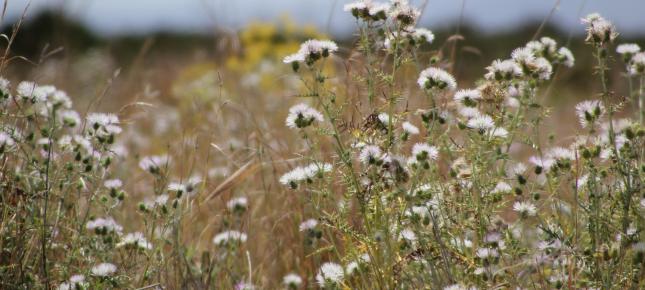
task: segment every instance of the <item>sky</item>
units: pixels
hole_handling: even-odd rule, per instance
[[[30,0],[8,0],[8,14],[10,19],[20,16],[27,3],[32,2],[27,15],[34,15],[41,9],[49,8],[61,9],[70,16],[86,24],[93,30],[104,35],[114,35],[164,30],[206,32],[215,28],[222,29],[237,29],[252,20],[273,21],[286,14],[300,24],[312,24],[333,35],[345,35],[352,32],[355,27],[353,18],[347,13],[343,12],[343,5],[351,1],[341,0]],[[511,29],[527,20],[542,20],[556,6],[550,22],[570,31],[583,33],[579,18],[591,12],[599,12],[606,18],[614,22],[621,33],[626,35],[645,34],[645,0],[434,0],[427,0],[428,2],[419,25],[429,28],[446,26],[454,23],[460,16],[464,4],[464,19],[487,32]],[[411,3],[418,5],[426,0],[410,0]]]

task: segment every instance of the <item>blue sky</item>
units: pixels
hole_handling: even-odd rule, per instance
[[[164,29],[184,31],[207,31],[215,27],[235,29],[252,20],[274,20],[284,14],[288,14],[298,23],[315,25],[335,35],[350,33],[354,28],[353,18],[342,11],[342,6],[349,1],[337,0],[33,0],[29,14],[33,15],[38,10],[47,7],[61,7],[69,15],[82,21],[98,32],[109,35],[134,32],[141,33]],[[645,0],[561,0],[551,21],[567,30],[584,31],[579,22],[580,16],[592,12],[598,12],[615,23],[621,33],[628,35],[638,33],[645,34]],[[510,29],[528,19],[541,20],[550,12],[557,0],[465,0],[464,16],[471,23],[487,31]],[[422,25],[430,29],[452,24],[460,15],[463,0],[429,0],[421,21]],[[29,0],[9,0],[9,17],[15,17],[20,14]],[[416,5],[424,0],[411,0]]]

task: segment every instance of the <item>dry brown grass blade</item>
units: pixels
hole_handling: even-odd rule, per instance
[[[249,160],[229,177],[216,187],[213,191],[209,193],[205,200],[208,201],[217,196],[223,192],[238,184],[254,173],[259,169],[261,164],[257,163],[253,160]]]

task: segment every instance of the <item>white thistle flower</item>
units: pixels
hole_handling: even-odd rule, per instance
[[[469,119],[472,118],[483,115],[482,114],[481,111],[475,107],[460,107],[458,111],[458,114],[461,115],[461,116]]]
[[[386,3],[373,3],[369,9],[368,12],[369,16],[374,20],[383,20],[387,17],[387,13],[390,8],[390,5]]]
[[[86,289],[87,287],[87,283],[85,283],[85,276],[80,274],[76,274],[71,276],[68,282],[61,283],[58,287],[57,289],[60,290],[67,290]]]
[[[554,147],[549,149],[546,153],[547,157],[557,160],[573,160],[575,159],[575,155],[573,151],[569,149],[561,147]]]
[[[342,266],[338,264],[330,262],[325,262],[327,263],[322,264],[316,276],[316,280],[319,285],[323,287],[330,285],[334,285],[338,284],[343,280],[344,276],[344,270]]]
[[[548,157],[531,156],[528,161],[543,170],[548,171],[550,170],[553,165],[555,165],[556,160],[553,159]]]
[[[412,244],[416,243],[417,239],[417,237],[415,233],[410,229],[403,229],[399,234],[399,239],[400,241],[404,241],[408,243]]]
[[[117,245],[117,247],[134,246],[132,247],[148,250],[152,249],[152,244],[148,242],[142,232],[133,232],[133,233],[129,233],[122,237],[120,242]]]
[[[485,78],[489,80],[509,80],[515,77],[518,77],[522,75],[522,71],[520,67],[517,63],[512,60],[495,60],[491,65],[487,67],[488,73],[486,73]]]
[[[413,38],[418,41],[423,42],[432,43],[435,37],[433,33],[429,30],[424,28],[415,28],[413,32],[412,33]]]
[[[104,182],[104,186],[109,189],[117,189],[122,187],[122,181],[119,179],[109,179],[111,180],[107,180]]]
[[[315,219],[308,219],[304,221],[299,225],[299,231],[302,232],[310,230],[313,230],[318,225],[318,221]]]
[[[316,110],[303,103],[301,103],[291,107],[289,110],[289,113],[286,119],[286,123],[287,127],[294,129],[299,129],[307,127],[311,125],[315,122],[323,122],[324,118],[322,114]]]
[[[177,182],[172,182],[168,184],[167,190],[171,192],[185,192],[186,190],[186,188],[184,184]]]
[[[490,129],[486,132],[492,137],[505,138],[507,137],[509,133],[505,128],[499,127],[494,127]]]
[[[213,238],[213,243],[219,246],[222,246],[231,243],[242,243],[246,242],[247,238],[246,234],[238,231],[232,230],[228,230],[230,231],[225,231],[218,234]]]
[[[10,83],[8,80],[2,77],[0,77],[0,103],[1,103],[8,99],[11,99],[11,96]]]
[[[308,65],[312,65],[316,61],[322,58],[327,57],[338,50],[338,46],[335,42],[328,40],[318,40],[310,39],[301,44],[299,51],[291,55],[285,57],[282,62],[287,63],[296,64],[302,61]]]
[[[369,0],[360,0],[350,3],[344,5],[343,10],[346,12],[351,12],[354,17],[358,18],[371,19],[370,14],[370,10],[373,6],[373,3]]]
[[[61,111],[59,116],[61,120],[65,125],[70,127],[74,127],[81,123],[81,119],[79,114],[75,111],[71,110],[64,110],[66,111]]]
[[[99,277],[104,277],[111,276],[116,272],[117,268],[114,264],[108,263],[102,263],[92,267],[91,271],[92,275]]]
[[[499,251],[498,253],[497,249],[489,248],[478,248],[476,252],[476,256],[481,259],[486,259],[499,257]]]
[[[551,63],[545,58],[541,57],[539,57],[532,63],[533,67],[533,73],[537,75],[537,77],[541,80],[549,80],[552,74],[553,70]]]
[[[226,205],[229,211],[246,210],[248,206],[248,199],[245,197],[237,197],[239,198],[234,198],[228,201]]]
[[[444,70],[439,68],[431,67],[422,71],[420,74],[417,82],[420,88],[425,89],[434,89],[447,90],[452,91],[456,89],[457,85],[455,78],[450,74]]]
[[[527,169],[526,165],[520,162],[517,163],[509,166],[509,167],[507,171],[508,175],[512,176],[515,175],[521,175],[525,173]]]
[[[95,129],[109,125],[114,125],[119,124],[119,120],[117,116],[113,114],[99,113],[89,113],[86,118],[87,122],[89,126],[94,128]]]
[[[312,163],[307,166],[303,168],[306,178],[312,179],[312,178],[316,177],[320,177],[325,173],[330,172],[333,168],[332,164],[326,163]]]
[[[402,123],[402,128],[404,132],[410,135],[416,135],[420,133],[419,128],[414,125],[411,123],[406,121]]]
[[[289,273],[283,277],[283,284],[288,287],[297,288],[302,284],[303,280],[300,276],[294,273]]]
[[[0,154],[4,149],[8,148],[13,147],[15,143],[13,138],[8,134],[4,132],[0,132],[0,148],[3,150],[0,150]]]
[[[413,145],[412,151],[412,155],[416,157],[419,160],[425,160],[429,159],[432,160],[436,160],[438,157],[439,153],[437,148],[433,146],[431,146],[425,143],[417,143]]]
[[[477,116],[470,119],[467,123],[468,128],[477,129],[481,131],[487,131],[485,130],[491,129],[495,127],[495,124],[491,116],[483,114],[478,116]]]
[[[471,89],[466,89],[464,90],[460,90],[455,93],[454,98],[455,101],[468,107],[474,107],[478,101],[482,99],[481,93],[479,90]]]
[[[624,55],[628,55],[630,56],[640,52],[641,48],[638,44],[630,43],[624,43],[626,44],[621,44],[616,47],[616,52],[619,54]]]
[[[378,114],[377,117],[380,123],[385,127],[387,127],[390,123],[392,120],[390,116],[386,113],[383,112]]]
[[[630,74],[633,75],[640,74],[644,74],[645,72],[645,52],[640,52],[636,54],[631,58],[631,62],[628,69]]]
[[[24,100],[28,100],[34,103],[42,103],[46,101],[47,97],[47,93],[34,82],[22,81],[18,86],[16,90],[18,95]]]
[[[608,42],[612,42],[618,35],[615,28],[613,24],[602,17],[597,13],[593,13],[588,15],[582,19],[582,23],[587,25],[587,36],[586,41],[596,43],[602,45]]]
[[[292,170],[282,175],[279,180],[281,184],[292,187],[293,189],[297,188],[297,183],[307,178],[307,174],[303,168],[301,167],[297,167]]]
[[[407,0],[396,0],[392,2],[391,8],[388,15],[392,20],[396,21],[405,27],[413,25],[417,20],[421,13],[418,9],[412,7],[408,4]]]
[[[378,146],[372,145],[365,145],[360,152],[359,156],[359,160],[365,164],[369,164],[374,163],[380,160],[382,156],[382,154],[381,150]]]
[[[283,60],[284,63],[289,64],[293,63],[304,62],[305,61],[305,57],[303,54],[299,53],[295,53],[284,57]]]
[[[566,47],[562,47],[558,50],[558,54],[559,60],[565,66],[570,68],[574,66],[575,62],[575,58],[571,50]]]
[[[513,210],[521,215],[521,216],[526,217],[535,216],[537,213],[537,209],[535,205],[530,202],[527,201],[523,202],[518,201],[513,204]]]
[[[169,163],[170,159],[167,155],[160,155],[158,156],[150,156],[142,158],[139,163],[139,167],[144,170],[153,173],[158,173],[162,167],[166,166]]]
[[[511,54],[511,58],[516,62],[521,65],[526,65],[533,62],[536,58],[535,54],[535,50],[529,47],[519,47],[521,48],[516,48]]]
[[[492,193],[494,194],[509,193],[512,191],[512,187],[507,183],[503,181],[499,181],[501,182],[498,182],[491,192]]]
[[[86,223],[86,229],[91,230],[95,230],[99,231],[110,232],[121,233],[123,228],[122,228],[113,218],[110,217],[106,218],[97,218]]]
[[[556,52],[557,47],[557,43],[553,38],[547,37],[543,37],[540,39],[540,43],[542,43],[544,51],[549,54],[552,54]]]
[[[575,107],[577,116],[582,127],[585,128],[596,123],[603,115],[605,113],[605,109],[602,103],[598,100],[587,100],[577,104]]]

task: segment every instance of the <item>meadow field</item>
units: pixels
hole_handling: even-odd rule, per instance
[[[239,31],[210,35],[170,34],[103,39],[52,13],[31,21],[3,21],[0,89],[0,289],[630,289],[645,289],[645,190],[645,63],[644,40],[623,38],[618,27],[600,14],[581,15],[578,33],[566,33],[539,22],[505,34],[483,35],[464,26],[437,31],[417,25],[421,9],[403,0],[376,2],[361,0],[344,5],[344,12],[355,18],[355,33],[348,39],[335,39],[311,26],[297,25],[286,17],[274,23],[250,23]]]

